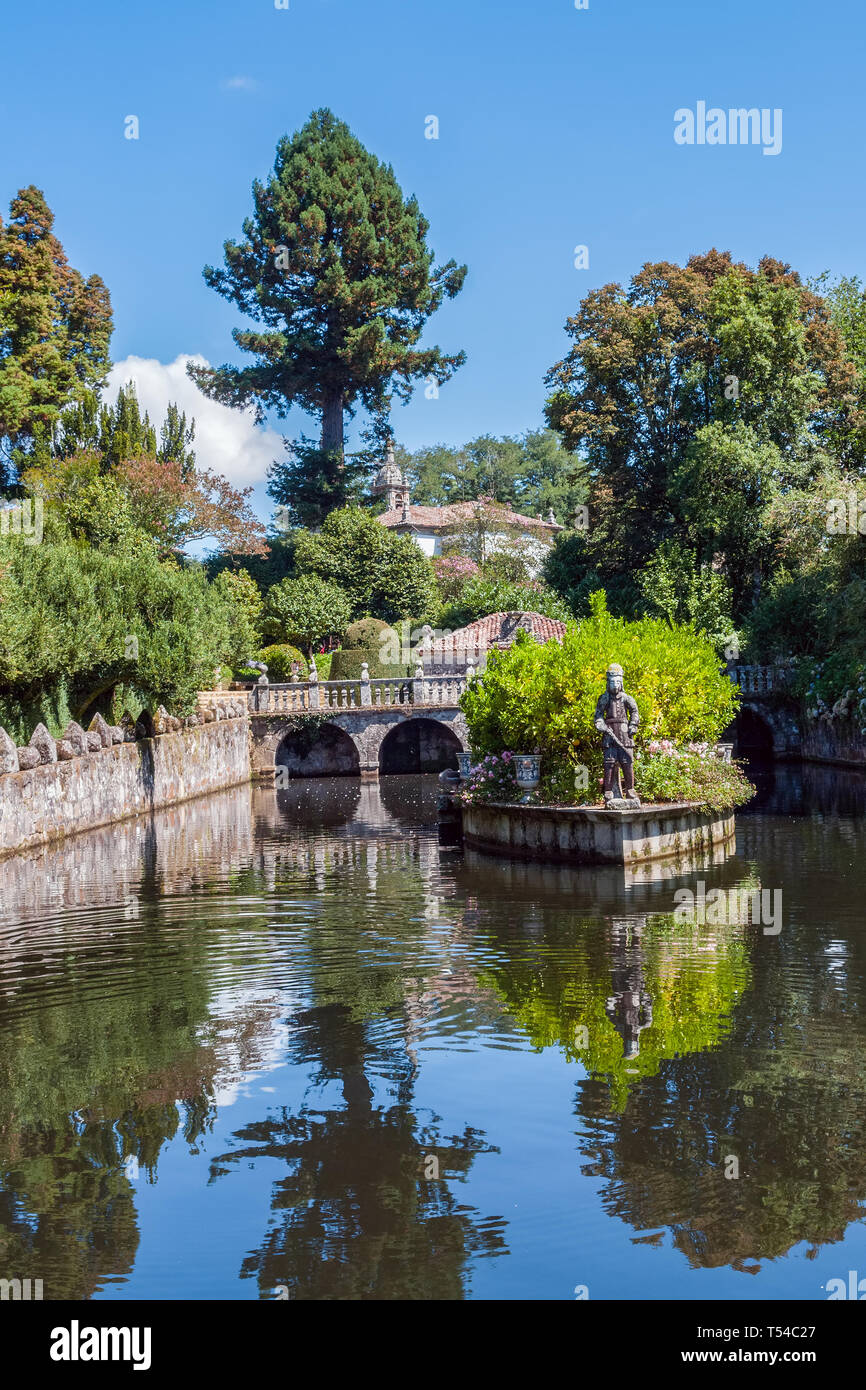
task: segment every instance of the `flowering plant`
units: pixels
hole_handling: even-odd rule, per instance
[[[469,777],[458,795],[465,803],[492,802],[507,802],[519,800],[520,794],[513,763],[514,754],[507,750],[499,754],[488,754],[470,769]]]
[[[720,761],[710,744],[693,742],[679,748],[671,740],[651,740],[645,750],[636,752],[635,777],[637,789],[644,803],[689,801],[699,803],[710,810],[729,810],[750,800],[755,791],[738,763]]]

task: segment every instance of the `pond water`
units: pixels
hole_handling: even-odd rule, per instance
[[[828,768],[778,768],[762,774],[757,801],[737,818],[736,848],[713,863],[667,864],[636,880],[619,871],[513,864],[438,843],[435,777],[296,782],[286,791],[237,789],[0,864],[0,1278],[42,1278],[45,1298],[536,1299],[827,1299],[827,1280],[866,1270],[866,776]],[[729,912],[722,922],[675,920],[676,891],[700,885],[782,893],[779,931]]]

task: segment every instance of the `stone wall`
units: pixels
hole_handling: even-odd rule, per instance
[[[77,832],[103,826],[250,780],[249,730],[246,708],[240,700],[231,706],[180,721],[161,710],[152,718],[142,715],[136,725],[109,726],[97,716],[87,733],[74,724],[68,727],[61,740],[54,741],[42,725],[35,732],[27,749],[15,749],[6,735],[0,748],[0,792],[0,856],[55,841]],[[37,761],[27,754],[31,748],[39,753]]]
[[[516,804],[473,804],[463,808],[463,828],[466,845],[512,858],[571,863],[628,865],[647,860],[704,854],[714,846],[722,846],[734,836],[734,813],[708,813],[689,803],[656,805],[623,812],[592,808],[535,807]]]
[[[859,721],[844,720],[832,721],[819,719],[805,724],[801,745],[801,757],[811,761],[842,765],[866,766],[866,741],[861,734]]]

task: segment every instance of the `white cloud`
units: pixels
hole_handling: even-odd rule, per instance
[[[179,355],[171,364],[132,356],[112,366],[103,400],[113,403],[121,386],[134,381],[139,402],[158,432],[169,403],[173,401],[189,420],[194,417],[196,427],[193,447],[198,465],[218,471],[235,486],[249,486],[262,482],[272,461],[284,459],[283,436],[268,427],[255,425],[252,410],[238,410],[214,401],[202,393],[186,372],[187,363],[209,365],[203,356]]]
[[[222,86],[224,90],[236,90],[253,91],[257,89],[258,85],[257,81],[250,77],[242,75],[238,75],[223,81]]]

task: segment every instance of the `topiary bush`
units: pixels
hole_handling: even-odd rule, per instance
[[[616,661],[624,667],[626,691],[637,700],[640,717],[635,746],[640,749],[652,740],[669,739],[675,743],[716,742],[737,711],[738,693],[720,668],[712,643],[688,628],[649,618],[634,622],[615,618],[608,612],[603,591],[592,596],[590,618],[580,624],[570,624],[562,641],[538,644],[522,633],[508,651],[490,653],[483,678],[475,678],[461,700],[474,754],[539,751],[546,759],[548,768],[585,766],[590,772],[590,788],[602,770],[601,736],[594,727],[595,705],[604,688],[607,665]]]
[[[411,674],[410,666],[400,659],[401,655],[399,634],[384,621],[368,617],[350,625],[346,632],[342,649],[333,653],[330,670],[330,680],[352,680],[360,678],[362,665],[366,660],[371,678],[388,677],[401,677]]]
[[[377,646],[381,639],[383,633],[391,633],[393,630],[387,622],[369,616],[348,625],[343,642],[343,648],[372,648]]]
[[[268,666],[268,680],[273,683],[283,683],[292,681],[292,665],[295,661],[299,666],[299,679],[303,680],[307,679],[309,669],[307,661],[299,649],[289,644],[284,643],[267,646],[259,652],[259,659]]]

